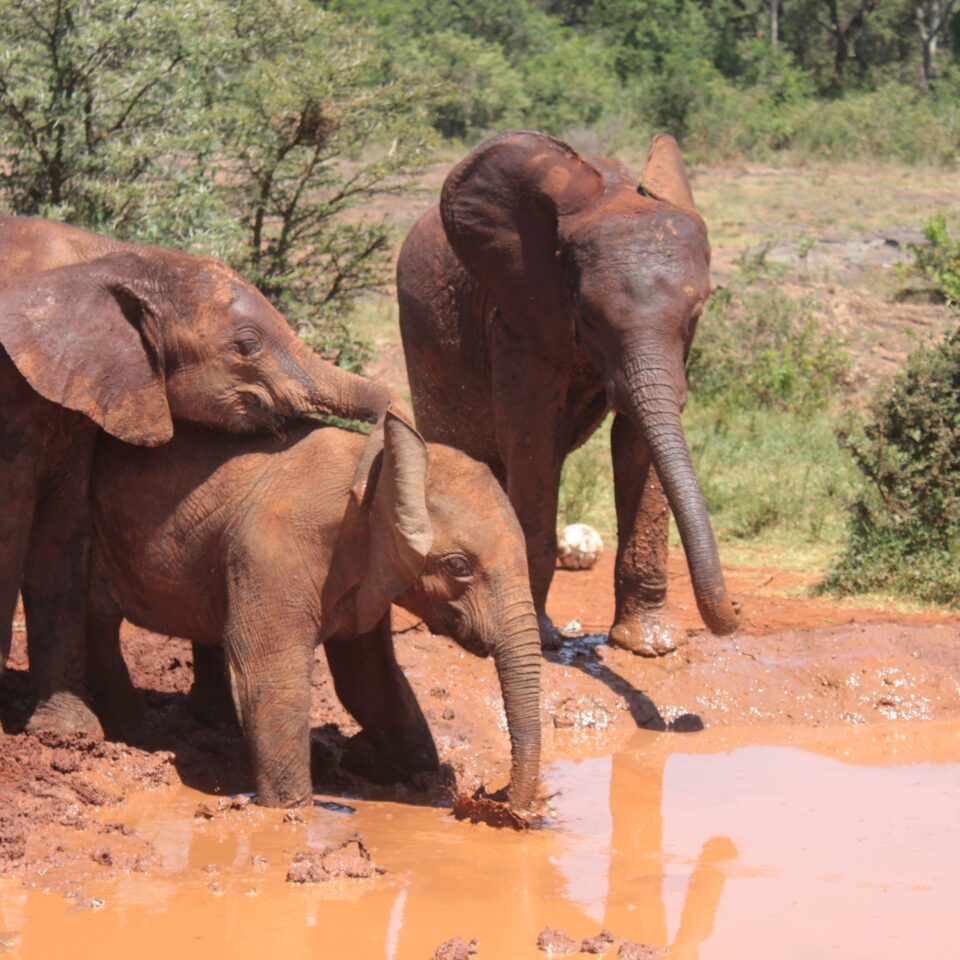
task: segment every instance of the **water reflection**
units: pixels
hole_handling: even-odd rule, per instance
[[[549,924],[582,939],[606,928],[630,940],[669,947],[673,960],[841,956],[900,957],[905,949],[928,960],[951,957],[960,932],[955,902],[960,883],[960,727],[901,731],[806,733],[794,747],[745,745],[758,733],[653,734],[642,731],[614,756],[559,762],[548,770],[549,788],[559,790],[553,827],[521,836],[457,822],[435,808],[351,801],[352,815],[319,805],[307,813],[304,824],[289,824],[273,813],[202,823],[192,818],[199,795],[186,790],[138,799],[138,830],[153,841],[168,873],[157,880],[133,875],[83,891],[108,902],[101,911],[71,909],[63,899],[0,884],[0,938],[26,960],[77,957],[193,960],[229,945],[230,958],[348,956],[357,960],[425,960],[440,942],[455,936],[480,940],[480,958],[542,959],[535,946],[538,932]],[[389,874],[373,882],[294,887],[283,880],[294,851],[305,844],[323,845],[358,830]],[[253,856],[269,858],[266,867],[251,866]]]

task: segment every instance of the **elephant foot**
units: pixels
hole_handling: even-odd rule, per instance
[[[551,618],[544,612],[538,612],[537,617],[540,637],[541,649],[544,651],[557,651],[563,646],[564,639],[553,623]]]
[[[82,735],[95,740],[104,740],[104,732],[99,719],[79,696],[65,692],[59,692],[38,704],[25,726],[25,732],[34,735],[53,733],[64,736]]]
[[[645,611],[640,618],[624,618],[617,621],[609,631],[608,644],[627,650],[636,655],[648,657],[659,657],[673,652],[687,640],[687,634],[672,618],[660,611]]]

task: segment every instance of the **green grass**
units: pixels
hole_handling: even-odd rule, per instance
[[[763,409],[731,411],[692,403],[684,419],[687,440],[718,539],[720,543],[774,545],[787,553],[798,549],[818,557],[838,547],[844,533],[845,506],[857,487],[858,473],[838,445],[834,432],[835,420],[828,412]]]
[[[789,569],[822,571],[838,551],[843,540],[846,504],[856,489],[858,473],[839,446],[834,435],[835,418],[827,412],[800,413],[778,410],[731,411],[691,403],[684,417],[686,438],[725,561],[741,563],[771,563]],[[566,460],[561,486],[559,523],[585,522],[597,528],[608,540],[615,537],[616,525],[608,418],[592,438]],[[671,539],[676,546],[680,541],[674,528]]]

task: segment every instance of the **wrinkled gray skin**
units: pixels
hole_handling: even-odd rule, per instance
[[[391,600],[422,617],[433,632],[448,635],[474,655],[493,656],[501,683],[512,748],[509,799],[518,808],[530,806],[535,796],[540,752],[539,637],[529,586],[522,533],[510,504],[488,469],[451,448],[427,444],[393,409],[370,438],[329,427],[299,427],[285,440],[228,437],[183,426],[164,450],[139,450],[104,437],[98,447],[93,484],[95,539],[89,641],[94,702],[109,729],[129,720],[138,704],[119,650],[118,630],[123,617],[149,630],[224,649],[233,698],[251,752],[259,802],[273,806],[298,805],[310,799],[309,750],[310,672],[316,643],[323,643],[338,696],[379,752],[385,769],[401,777],[438,767],[437,753],[426,720],[394,656],[390,619]]]
[[[532,589],[546,644],[556,639],[544,608],[555,565],[558,494],[564,458],[591,435],[609,411],[615,411],[612,441],[618,532],[615,621],[610,632],[610,642],[646,656],[669,651],[683,634],[665,614],[669,510],[673,511],[685,550],[698,607],[709,630],[728,635],[738,626],[739,610],[728,594],[710,521],[684,438],[680,416],[686,400],[685,361],[709,291],[710,246],[674,139],[656,136],[643,173],[644,190],[628,168],[608,158],[584,158],[563,142],[534,132],[504,133],[481,144],[448,174],[439,205],[426,213],[412,229],[399,255],[397,277],[403,343],[418,426],[429,440],[452,444],[489,465],[506,489],[526,535]]]
[[[98,723],[83,701],[85,656],[82,647],[90,532],[88,501],[89,472],[98,427],[127,443],[149,446],[165,443],[173,434],[173,419],[188,420],[237,432],[276,430],[289,418],[322,413],[374,421],[392,401],[388,391],[321,360],[295,335],[284,319],[252,285],[217,261],[172,250],[120,242],[64,224],[31,218],[0,217],[0,672],[9,654],[13,613],[18,591],[23,593],[29,645],[31,690],[38,705],[28,724],[29,731],[100,734]]]

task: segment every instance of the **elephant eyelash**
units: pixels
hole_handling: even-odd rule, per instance
[[[468,580],[473,578],[473,572],[467,559],[461,555],[457,554],[452,554],[442,558],[441,562],[447,572],[457,580]]]
[[[234,347],[240,355],[244,357],[249,357],[254,356],[261,352],[262,346],[258,340],[252,339],[237,340]]]

